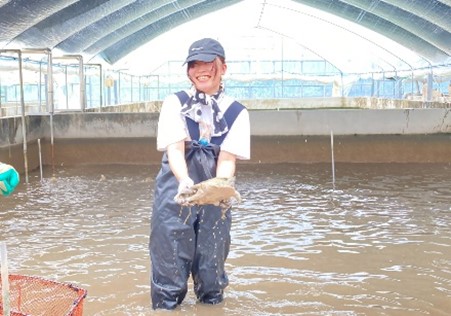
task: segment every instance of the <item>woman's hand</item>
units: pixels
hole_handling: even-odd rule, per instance
[[[194,183],[192,179],[188,177],[185,178],[179,181],[178,191],[176,197],[175,195],[174,199],[178,204],[185,205],[186,203],[186,197],[191,195],[193,192],[192,186],[193,188]]]

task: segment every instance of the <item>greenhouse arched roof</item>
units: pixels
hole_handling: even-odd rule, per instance
[[[271,5],[275,8],[279,2],[248,0],[181,0],[177,1],[161,0],[32,0],[0,0],[0,37],[1,49],[32,48],[44,48],[57,49],[68,54],[79,54],[89,59],[100,58],[110,64],[114,64],[135,50],[159,36],[195,19],[225,8],[245,2],[249,4],[247,8],[254,8],[255,12],[263,12],[265,7]],[[300,5],[306,6],[339,18],[352,24],[343,26],[337,22],[330,23],[340,30],[344,30],[348,33],[354,33],[352,25],[357,25],[397,43],[408,50],[413,52],[430,64],[442,64],[449,63],[451,59],[451,0],[386,0],[296,0],[291,2]],[[288,30],[276,31],[280,33],[306,32],[292,24]],[[320,55],[327,55],[328,48],[317,46],[314,50]],[[283,15],[274,18],[274,23],[285,20]]]

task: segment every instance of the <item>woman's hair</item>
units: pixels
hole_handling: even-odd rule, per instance
[[[216,74],[218,69],[218,65],[217,61],[219,58],[219,61],[223,64],[225,64],[225,58],[221,56],[217,56],[212,62],[213,62],[212,68],[214,68]],[[188,62],[187,65],[186,72],[189,79],[189,70],[196,61],[190,61],[192,62]]]
[[[223,65],[225,62],[225,58],[221,56],[217,56],[213,61],[216,61],[216,59],[219,59]],[[197,61],[191,61],[187,63],[187,69],[188,69]],[[215,66],[218,64],[214,63]]]

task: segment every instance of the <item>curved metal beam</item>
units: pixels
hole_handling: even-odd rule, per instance
[[[0,7],[0,42],[4,42],[9,43],[10,41],[49,16],[77,2],[77,0],[37,0],[33,1],[25,0],[17,0],[6,3]]]
[[[242,1],[240,0],[83,0],[0,0],[0,47],[10,48],[21,47],[42,47],[57,48],[72,54],[81,54],[87,57],[102,56],[112,64],[159,35],[193,19]],[[451,61],[451,0],[333,0],[293,0],[294,2],[306,5],[335,15],[361,25],[395,41],[433,63],[442,63]]]
[[[79,1],[70,6],[63,9],[49,16],[45,19],[28,29],[15,38],[15,41],[25,43],[30,46],[41,46],[54,48],[59,43],[65,39],[102,18],[105,14],[109,14],[122,9],[133,0],[93,0],[89,1]]]
[[[215,0],[211,1],[204,1],[197,5],[192,6],[183,10],[178,11],[167,17],[145,27],[131,35],[124,38],[102,51],[100,54],[105,60],[113,64],[131,52],[159,35],[170,30],[175,27],[205,14],[231,5],[239,2],[243,0]]]
[[[450,9],[451,1],[448,1],[449,4],[447,5],[442,2],[433,0],[426,1],[422,0],[411,0],[407,2],[403,0],[382,0],[386,2],[391,5],[396,6],[400,9],[405,10],[410,12],[414,15],[422,18],[430,22],[451,33],[451,26]],[[445,15],[444,12],[449,12]]]
[[[97,42],[122,28],[127,25],[139,19],[145,20],[146,15],[168,4],[168,0],[157,0],[153,1],[143,0],[136,0],[131,3],[122,10],[118,10],[102,17],[101,19],[93,23],[76,33],[68,37],[63,41],[59,43],[56,47],[69,52],[82,52]]]
[[[348,4],[342,1],[312,0],[292,0],[300,3],[330,13],[361,25],[369,29],[371,29],[387,37],[416,52],[427,60],[435,62],[440,62],[449,58],[450,57],[447,53],[440,50],[423,39],[405,30],[392,22],[385,20],[372,13]]]
[[[87,54],[94,55],[98,54],[106,48],[114,45],[124,39],[135,34],[141,30],[149,26],[153,26],[157,30],[161,25],[162,21],[178,12],[182,12],[203,2],[200,0],[183,0],[179,1],[177,7],[171,3],[167,5],[161,6],[155,10],[152,11],[135,20],[128,23],[105,36],[88,47],[84,50]],[[123,48],[127,50],[127,47]]]
[[[346,2],[356,7],[376,15],[382,20],[387,21],[429,43],[449,55],[451,54],[451,46],[449,42],[451,34],[436,24],[429,21],[413,13],[411,2],[405,2],[403,9],[383,1],[375,2],[371,0],[347,0]],[[451,16],[451,8],[441,5],[439,9],[449,11],[449,16]],[[383,34],[387,34],[389,30],[383,30]],[[378,30],[378,24],[373,27]],[[423,9],[426,9],[423,2]]]

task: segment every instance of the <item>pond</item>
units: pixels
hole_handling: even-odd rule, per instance
[[[197,304],[190,281],[190,290],[184,302],[174,315],[441,315],[447,315],[451,307],[451,164],[336,164],[334,184],[329,164],[242,164],[238,166],[237,187],[244,200],[233,212],[232,241],[231,252],[226,265],[230,281],[223,303],[215,306]],[[45,170],[42,182],[38,170],[30,173],[30,184],[20,185],[13,196],[0,199],[0,239],[7,242],[10,273],[37,276],[76,285],[89,291],[84,303],[84,315],[97,316],[168,314],[151,310],[150,301],[148,244],[153,185],[159,165],[79,165]]]

